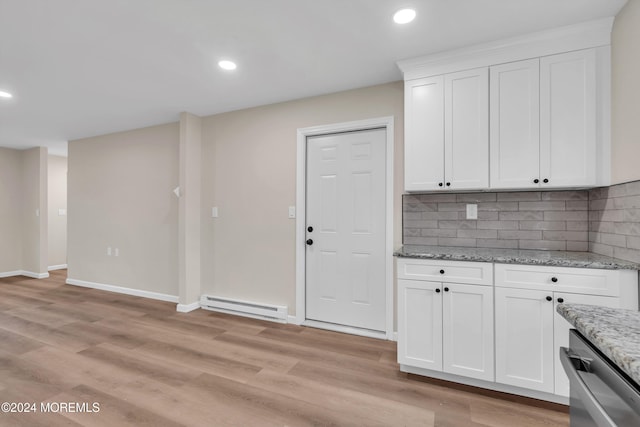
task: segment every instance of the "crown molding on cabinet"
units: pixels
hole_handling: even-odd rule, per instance
[[[474,68],[494,65],[577,50],[610,45],[614,17],[610,17],[573,25],[547,30],[526,35],[462,48],[420,57],[398,61],[397,65],[403,73],[405,81]]]

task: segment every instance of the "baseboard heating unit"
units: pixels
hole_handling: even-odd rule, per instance
[[[288,310],[286,306],[279,306],[245,301],[208,295],[202,295],[200,301],[201,308],[231,314],[283,323],[287,323],[288,315]]]

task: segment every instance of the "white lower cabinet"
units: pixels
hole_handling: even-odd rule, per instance
[[[442,334],[443,364],[443,372],[490,381],[494,381],[493,286],[486,286],[444,283],[443,288],[443,330]]]
[[[572,326],[556,312],[557,304],[570,303],[634,309],[638,309],[638,297],[637,272],[629,270],[608,270],[495,264],[495,308],[496,382],[565,397],[569,397],[569,382],[559,361],[559,348],[568,346],[569,330]]]
[[[529,290],[505,288],[495,288],[496,344],[496,382],[550,393],[554,392],[554,377],[553,330],[554,306],[552,298],[548,301],[549,292],[537,290]]]
[[[597,305],[638,310],[638,272],[633,270],[612,270],[466,262],[405,259],[399,258],[398,266],[398,360],[403,370],[549,400],[565,402],[569,394],[569,383],[559,360],[559,348],[568,346],[570,324],[555,311],[558,304],[569,303]]]
[[[400,364],[490,381],[494,381],[493,306],[493,288],[490,284],[467,284],[442,281],[414,280],[398,279],[398,360]],[[439,266],[425,261],[424,267],[435,267],[436,272],[443,271],[441,280],[447,280],[446,276],[450,271],[457,278],[462,270],[451,268],[456,263]],[[468,268],[469,278],[458,277],[462,280],[475,280],[475,268]],[[415,267],[415,259],[410,263]],[[469,262],[463,267],[469,267]]]

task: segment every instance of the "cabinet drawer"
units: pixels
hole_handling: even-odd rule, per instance
[[[546,290],[556,292],[581,293],[595,295],[618,296],[620,287],[619,270],[608,270],[581,268],[555,267],[505,264],[495,264],[495,286],[513,288]]]
[[[398,258],[397,265],[398,269],[397,273],[397,277],[401,279],[420,280],[454,283],[486,285],[493,285],[493,264],[489,263],[454,261],[425,260],[421,259]]]

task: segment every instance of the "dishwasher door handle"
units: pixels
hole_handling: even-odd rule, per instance
[[[560,359],[564,369],[570,381],[571,392],[576,391],[585,408],[595,422],[600,427],[618,427],[610,417],[583,380],[576,369],[572,360],[576,358],[568,348],[560,347]]]

